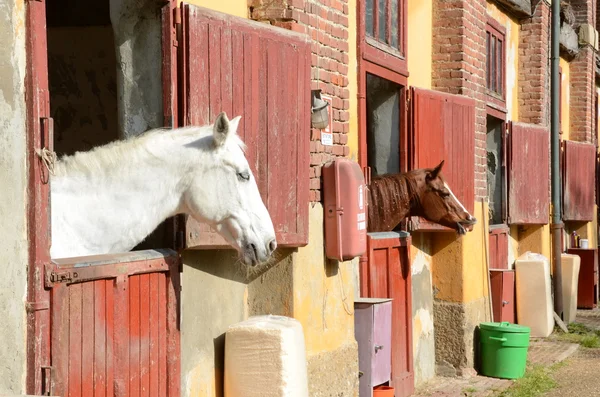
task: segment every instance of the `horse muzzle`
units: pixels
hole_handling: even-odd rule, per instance
[[[463,235],[473,230],[474,226],[477,222],[476,218],[471,216],[470,219],[457,222],[457,230],[459,235]]]
[[[264,248],[259,248],[256,244],[252,243],[245,244],[242,255],[244,263],[248,266],[255,266],[262,263],[266,262],[271,256],[277,247],[277,243],[275,239],[273,239],[266,243]]]

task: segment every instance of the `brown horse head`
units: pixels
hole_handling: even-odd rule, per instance
[[[432,169],[426,169],[416,170],[423,175],[415,175],[416,183],[418,187],[416,192],[417,200],[415,211],[417,215],[421,216],[430,221],[456,230],[460,235],[464,235],[468,231],[472,231],[477,221],[467,210],[454,194],[442,176],[441,172],[444,162],[443,159],[438,166]]]

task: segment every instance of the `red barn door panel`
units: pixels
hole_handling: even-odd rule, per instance
[[[470,213],[474,212],[475,196],[475,188],[474,184],[475,174],[475,101],[467,97],[411,87],[411,112],[412,144],[411,163],[413,169],[436,167],[441,161],[445,160],[442,173],[455,195]],[[438,230],[451,231],[451,229],[429,222],[421,218],[413,217],[412,221],[413,225],[412,230]]]
[[[563,221],[593,221],[595,197],[595,180],[594,176],[596,157],[596,149],[594,144],[571,141],[563,141]]]
[[[549,182],[549,153],[550,147],[549,132],[547,127],[511,122],[509,139],[510,143],[508,172],[509,176],[508,182],[509,224],[547,224],[549,220],[549,207],[550,203]]]
[[[211,123],[222,110],[230,117],[243,116],[237,131],[247,146],[246,155],[257,181],[262,198],[270,213],[280,246],[302,246],[308,243],[310,104],[310,45],[306,36],[283,29],[183,3],[183,98],[182,103],[183,125],[203,125]],[[217,248],[230,246],[227,242],[208,226],[189,218],[187,222],[186,242],[188,247]]]
[[[105,255],[60,260],[47,267],[46,284],[51,290],[51,331],[52,395],[71,396],[131,396],[138,395],[179,397],[180,390],[179,337],[177,308],[179,271],[178,254],[169,250],[162,251],[142,251],[119,255]]]
[[[393,232],[386,232],[382,233],[368,233],[367,238],[367,261],[363,261],[360,274],[361,284],[361,296],[373,298],[392,298],[392,384],[395,388],[397,397],[411,396],[414,391],[414,376],[412,346],[412,294],[410,260],[410,253],[411,237]]]

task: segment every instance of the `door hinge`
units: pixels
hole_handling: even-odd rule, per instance
[[[52,367],[50,366],[41,366],[42,376],[42,395],[49,396],[53,395],[52,394]]]
[[[181,35],[182,13],[182,9],[179,7],[173,9],[174,14],[173,19],[174,30],[173,39],[173,46],[175,47],[179,47],[179,43],[181,39]]]

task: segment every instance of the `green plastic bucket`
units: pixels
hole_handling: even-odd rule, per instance
[[[498,323],[488,322],[480,324],[480,348],[481,374],[490,377],[510,379],[517,379],[523,377],[526,367],[526,363],[530,334],[530,328],[525,326],[517,325],[506,322]]]

